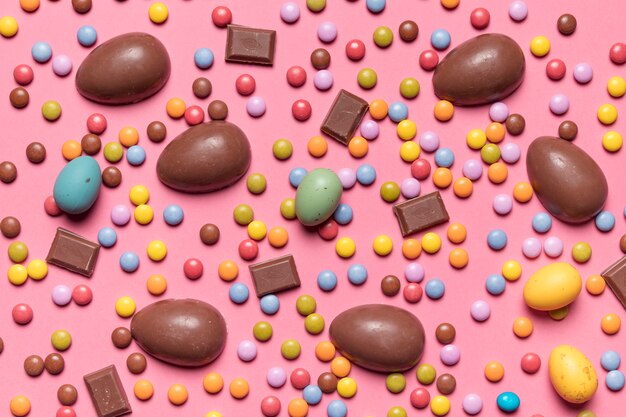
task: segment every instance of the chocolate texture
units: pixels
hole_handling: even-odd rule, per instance
[[[115,417],[131,413],[132,409],[118,374],[114,365],[110,366],[84,376],[84,381],[95,408],[98,417]]]
[[[259,29],[234,25],[227,25],[227,39],[225,57],[225,61],[230,62],[262,65],[273,66],[276,40],[276,32],[272,30]]]
[[[58,228],[46,259],[48,263],[55,265],[85,276],[91,277],[94,271],[100,248],[99,244],[88,240],[81,236],[63,228]]]
[[[604,271],[601,275],[610,289],[625,309],[626,309],[626,256],[624,256]]]
[[[369,107],[367,102],[359,97],[347,91],[342,89],[336,97],[321,126],[321,131],[343,144],[346,146],[354,134]]]
[[[397,218],[403,237],[425,230],[448,221],[449,217],[442,198],[439,192],[435,192],[408,200],[394,205],[393,210]]]

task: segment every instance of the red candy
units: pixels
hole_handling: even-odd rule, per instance
[[[251,75],[247,74],[242,74],[237,78],[235,86],[237,91],[240,95],[247,96],[251,94],[255,91],[256,85],[255,79]]]
[[[241,258],[247,261],[255,259],[258,255],[259,250],[258,245],[254,240],[248,239],[244,239],[239,245],[239,254]]]
[[[15,305],[12,311],[12,315],[13,319],[17,324],[24,325],[28,324],[33,318],[33,310],[29,305],[22,303],[19,304]]]
[[[416,303],[420,301],[422,297],[423,293],[423,289],[419,284],[415,283],[410,283],[405,286],[403,291],[403,295],[406,301],[410,303]]]
[[[521,362],[521,367],[523,371],[529,374],[533,374],[539,371],[541,364],[541,359],[537,354],[533,353],[527,353],[522,357]]]
[[[212,20],[214,24],[218,27],[223,28],[232,22],[232,13],[230,9],[224,6],[219,6],[213,9],[212,16]]]
[[[73,289],[72,294],[72,298],[75,303],[81,306],[85,306],[91,302],[93,298],[93,294],[91,289],[85,285],[78,285]]]
[[[300,87],[305,84],[307,77],[306,72],[304,68],[299,66],[291,66],[287,71],[286,76],[288,84],[293,87]]]
[[[422,69],[426,71],[431,71],[435,69],[438,64],[439,60],[438,54],[433,50],[425,50],[420,54],[419,59],[419,63]]]
[[[76,413],[72,407],[67,406],[63,406],[58,409],[56,413],[56,417],[76,417]]]
[[[346,45],[346,54],[349,59],[354,61],[358,61],[362,59],[365,55],[366,50],[365,45],[361,40],[355,39],[350,41]]]
[[[430,394],[426,389],[422,388],[417,388],[411,392],[410,397],[410,402],[413,407],[420,409],[424,408],[428,406],[430,402]]]
[[[612,45],[609,54],[610,59],[614,64],[621,65],[626,63],[626,44],[619,42]]]
[[[34,73],[31,67],[25,64],[20,64],[15,67],[13,74],[15,80],[19,85],[25,86],[29,84],[33,81],[34,77]]]
[[[304,121],[310,118],[312,110],[310,103],[306,100],[301,99],[294,102],[292,106],[292,113],[294,118],[299,121]]]
[[[194,280],[198,279],[202,276],[203,272],[203,265],[201,261],[195,258],[191,258],[186,260],[183,267],[183,271],[185,276],[189,279]]]
[[[488,10],[484,8],[476,8],[471,12],[470,17],[470,22],[473,27],[478,30],[485,29],[489,25],[490,21],[490,14]]]
[[[423,180],[429,177],[431,169],[430,164],[427,160],[423,159],[418,159],[413,161],[411,165],[411,173],[413,177],[419,180]]]
[[[318,233],[322,239],[327,240],[333,240],[338,234],[338,230],[339,230],[337,222],[333,219],[329,219],[318,227]]]
[[[273,417],[277,416],[280,412],[281,408],[281,402],[277,397],[273,396],[269,396],[262,399],[261,405],[261,411],[265,417]]]
[[[98,135],[102,134],[106,130],[107,126],[107,121],[104,115],[98,113],[94,113],[89,116],[87,120],[87,128],[89,132]]]
[[[49,196],[48,196],[44,202],[44,209],[49,216],[55,217],[61,215],[62,213],[61,209],[57,206],[53,196],[51,195]]]
[[[192,126],[200,124],[204,121],[204,111],[201,107],[196,105],[192,105],[185,110],[184,117],[188,125]]]
[[[301,390],[310,384],[310,376],[309,372],[302,368],[297,368],[292,372],[290,377],[290,381],[292,385],[295,389]]]
[[[562,79],[565,75],[566,71],[566,65],[562,60],[558,59],[552,59],[547,63],[546,68],[546,73],[548,77],[552,80],[558,80]]]

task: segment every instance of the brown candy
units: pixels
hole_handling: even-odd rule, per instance
[[[101,147],[101,140],[99,136],[94,134],[89,133],[83,136],[81,140],[81,147],[84,152],[88,155],[95,155],[100,151]]]
[[[523,116],[515,113],[508,116],[505,123],[506,128],[508,133],[514,136],[518,136],[518,135],[522,134],[525,128],[525,120]]]
[[[7,238],[11,239],[16,237],[20,234],[21,230],[21,225],[18,219],[12,216],[4,217],[0,223],[0,233]]]
[[[65,406],[71,406],[76,403],[78,394],[76,389],[73,385],[69,384],[63,384],[58,388],[57,393],[57,397],[60,403]]]
[[[116,167],[112,166],[108,166],[103,170],[102,175],[102,181],[104,185],[110,188],[114,188],[120,185],[122,180],[122,174],[120,170]]]
[[[147,130],[147,135],[149,139],[153,142],[158,143],[163,141],[166,137],[167,130],[165,125],[159,121],[153,121],[148,125]]]
[[[568,36],[574,33],[576,29],[577,25],[577,20],[573,15],[568,13],[569,14],[564,14],[559,17],[557,21],[557,28],[560,33],[566,36]]]
[[[130,344],[132,340],[132,336],[131,331],[127,328],[123,327],[119,327],[114,329],[111,335],[111,339],[113,344],[116,348],[121,349],[127,348]]]
[[[146,357],[140,353],[136,352],[129,355],[127,359],[127,366],[129,371],[133,374],[140,374],[145,371],[147,364]]]
[[[72,6],[74,10],[78,13],[83,14],[89,12],[92,6],[92,0],[72,0]]]
[[[623,235],[622,235],[619,242],[620,250],[624,253],[626,254],[626,234],[625,234]]]
[[[330,53],[324,48],[319,48],[314,50],[311,54],[310,58],[312,66],[316,69],[319,70],[327,69],[330,65],[331,59]]]
[[[388,275],[381,280],[381,289],[384,295],[390,297],[397,295],[401,288],[401,284],[399,278],[393,275]]]
[[[29,94],[25,88],[21,87],[17,87],[11,91],[9,97],[11,105],[17,109],[21,109],[25,107],[29,104]]]
[[[58,353],[50,353],[45,359],[44,365],[47,372],[53,375],[57,375],[61,373],[64,369],[65,364],[64,359],[62,355]]]
[[[203,77],[198,77],[200,78],[195,79],[192,85],[192,90],[194,95],[198,98],[203,99],[209,97],[212,91],[212,83],[207,78]]]
[[[439,392],[444,395],[448,395],[452,394],[455,390],[456,386],[456,380],[453,375],[446,373],[439,376],[436,381],[436,385]]]
[[[40,356],[36,355],[31,355],[26,358],[24,362],[24,369],[27,375],[34,377],[41,375],[44,369],[44,360]]]
[[[323,372],[318,378],[317,383],[322,392],[328,394],[332,393],[336,390],[338,381],[337,377],[333,374],[329,372]]]
[[[0,164],[0,180],[4,183],[12,183],[16,179],[17,175],[17,169],[14,163],[9,161],[5,161]]]
[[[201,227],[199,234],[201,241],[206,245],[212,245],[218,242],[220,236],[220,232],[217,226],[213,224],[206,224]]]
[[[455,328],[452,324],[448,323],[441,323],[437,328],[435,334],[436,338],[440,343],[445,345],[453,342],[455,338],[456,334]]]
[[[224,101],[218,100],[214,100],[209,104],[208,109],[208,114],[211,119],[215,121],[220,121],[226,119],[228,114],[228,107]]]
[[[406,42],[410,42],[414,41],[417,37],[419,32],[419,27],[414,21],[410,20],[406,20],[400,24],[399,29],[399,34],[401,39]]]
[[[558,134],[560,138],[570,141],[573,141],[576,137],[578,133],[578,127],[576,123],[569,120],[567,120],[562,122],[559,126],[558,130]]]
[[[44,161],[46,157],[46,150],[43,144],[38,142],[32,142],[27,146],[26,150],[26,154],[27,158],[31,163],[38,164]]]
[[[4,342],[2,338],[0,336],[0,352],[1,354],[4,348]]]

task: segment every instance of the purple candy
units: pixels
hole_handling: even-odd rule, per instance
[[[522,252],[524,256],[530,259],[535,259],[540,255],[542,250],[542,246],[540,240],[536,238],[532,237],[524,240],[522,246]]]
[[[72,291],[70,287],[66,285],[60,284],[53,287],[52,292],[52,300],[56,305],[60,306],[64,306],[70,303],[72,299]]]
[[[267,375],[267,381],[270,386],[274,388],[280,388],[286,383],[287,377],[286,371],[280,367],[273,367],[268,370]]]
[[[483,322],[487,320],[490,316],[491,311],[488,302],[481,300],[473,302],[470,309],[470,313],[473,319],[479,322]]]
[[[424,278],[425,274],[424,268],[419,263],[413,262],[407,265],[404,272],[406,279],[410,282],[417,283],[421,282]]]
[[[549,107],[552,112],[557,115],[561,115],[567,112],[569,108],[569,100],[566,95],[558,93],[552,96],[550,100]]]
[[[73,66],[70,58],[66,55],[58,55],[53,58],[52,63],[52,68],[54,73],[58,76],[62,77],[66,76],[71,73]]]
[[[477,160],[473,159],[468,159],[463,165],[462,171],[464,176],[473,181],[478,180],[482,176],[483,168],[481,162]]]
[[[352,188],[355,184],[357,180],[356,172],[350,168],[342,168],[336,173],[340,180],[344,189],[348,189]]]
[[[255,359],[257,355],[257,348],[254,342],[248,340],[244,340],[239,343],[237,348],[237,352],[238,356],[241,360],[245,362],[249,362]]]
[[[283,21],[287,23],[295,23],[299,19],[300,15],[300,10],[298,4],[293,2],[286,2],[281,5],[280,11],[280,16]]]
[[[372,140],[377,138],[379,134],[379,127],[378,123],[372,120],[367,120],[361,124],[360,129],[361,136],[368,140]]]
[[[315,74],[314,79],[314,85],[318,90],[325,91],[331,88],[333,84],[333,77],[331,72],[327,70],[320,70]]]
[[[331,22],[325,21],[327,22],[323,22],[318,26],[317,33],[320,40],[325,43],[331,43],[336,39],[337,35],[337,28],[335,24]]]
[[[593,77],[593,71],[591,66],[587,63],[580,63],[576,64],[573,70],[573,76],[576,81],[581,84],[585,84],[591,81]]]
[[[419,144],[422,150],[426,152],[432,152],[436,151],[439,147],[440,142],[439,137],[435,132],[430,131],[426,131],[421,134],[419,141]]]
[[[400,188],[401,188],[401,192],[404,197],[408,199],[413,198],[419,196],[421,189],[421,184],[417,179],[413,178],[407,178],[402,181]]]
[[[491,105],[489,111],[489,116],[492,121],[501,123],[505,122],[509,114],[509,110],[507,105],[501,102],[496,102]]]
[[[124,205],[120,204],[113,207],[111,211],[111,219],[114,224],[118,226],[124,226],[130,221],[131,217],[131,212],[130,208]]]
[[[465,396],[462,403],[462,407],[465,412],[470,415],[475,415],[481,412],[483,407],[483,402],[481,398],[476,394],[471,393]]]
[[[500,215],[505,215],[511,212],[513,205],[513,200],[510,195],[506,194],[497,194],[494,198],[492,205],[495,212]]]
[[[528,14],[528,7],[525,2],[519,0],[515,0],[510,4],[509,9],[509,15],[513,21],[519,22],[525,20]]]
[[[519,146],[515,143],[510,142],[505,144],[505,145],[501,147],[501,157],[506,163],[513,164],[519,160],[521,156],[521,150]]]
[[[246,104],[246,108],[249,115],[253,117],[260,117],[265,113],[266,109],[266,104],[263,98],[259,96],[253,96],[248,99]]]
[[[442,362],[446,365],[450,366],[454,365],[459,362],[460,358],[460,349],[455,345],[450,344],[443,346],[440,352],[440,358]]]
[[[546,255],[552,258],[558,257],[562,254],[564,246],[563,242],[560,238],[553,236],[547,238],[544,242],[544,251]]]

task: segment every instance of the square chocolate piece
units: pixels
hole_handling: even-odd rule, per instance
[[[281,257],[248,266],[255,286],[256,293],[259,298],[263,296],[298,287],[300,286],[300,281],[293,256],[291,255],[286,255]]]
[[[605,279],[606,283],[625,309],[626,309],[626,256],[624,256],[603,272],[602,272],[601,276]]]
[[[100,247],[99,243],[91,242],[83,237],[63,228],[58,228],[46,259],[48,263],[64,268],[76,273],[89,277],[93,274],[98,256]]]
[[[393,206],[393,210],[398,220],[401,231],[403,237],[425,230],[448,221],[449,217],[442,198],[439,192],[435,192],[422,196],[411,199]]]
[[[276,32],[272,30],[258,29],[235,25],[227,25],[227,38],[225,58],[226,62],[231,62],[262,65],[272,66],[274,59],[276,36]]]
[[[84,380],[97,413],[98,417],[116,417],[133,412],[118,374],[114,365],[112,365],[100,370],[84,376]]]
[[[352,138],[362,119],[367,111],[369,106],[367,102],[359,97],[347,91],[342,89],[338,94],[324,120],[321,127],[321,131],[343,144],[347,145]]]

